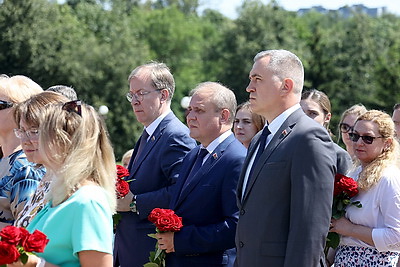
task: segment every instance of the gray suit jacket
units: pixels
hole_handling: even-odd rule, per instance
[[[245,161],[239,182],[237,194],[240,215],[236,235],[237,257],[235,265],[240,267],[259,266],[269,266],[306,267],[321,266],[325,264],[323,249],[330,222],[333,191],[334,174],[336,173],[336,155],[330,138],[326,130],[298,109],[288,117],[266,148],[256,165],[252,175],[249,180],[242,200],[242,189],[244,177],[250,159],[258,145],[259,134],[254,138]]]

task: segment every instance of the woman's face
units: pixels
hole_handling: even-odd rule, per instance
[[[44,162],[41,154],[39,150],[39,140],[38,127],[33,127],[25,122],[26,121],[22,120],[20,122],[20,127],[19,129],[22,134],[20,139],[22,148],[27,157],[27,159],[31,162],[33,162],[39,164],[43,164]]]
[[[385,147],[388,147],[389,143],[389,139],[385,139],[380,135],[378,126],[375,122],[367,121],[362,120],[357,122],[354,126],[353,133],[358,139],[355,143],[353,138],[352,144],[354,151],[354,155],[359,159],[363,166],[367,165],[369,163],[378,157],[383,152]],[[362,137],[366,139],[372,140],[372,143],[368,144],[368,140],[364,141]]]
[[[242,108],[237,113],[235,117],[234,124],[234,133],[236,138],[247,148],[250,144],[251,140],[257,132],[257,129],[252,119],[252,115],[250,111],[246,109]]]
[[[320,105],[308,97],[307,99],[303,99],[299,102],[305,114],[323,126],[324,126],[324,124],[330,121],[331,116],[329,112],[326,116],[323,111],[323,110]]]
[[[357,118],[357,115],[353,114],[348,114],[350,115],[345,116],[343,120],[340,125],[340,129],[343,143],[345,144],[347,152],[352,156],[354,155],[353,146],[352,142],[349,138],[349,133],[353,127]]]

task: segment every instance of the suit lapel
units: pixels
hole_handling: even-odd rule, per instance
[[[140,139],[137,142],[135,146],[134,152],[132,156],[131,160],[132,167],[131,165],[129,171],[130,169],[131,176],[135,174],[139,167],[153,148],[157,142],[158,142],[162,135],[164,130],[170,121],[175,117],[173,113],[171,111],[160,123],[154,132],[150,137],[148,141],[142,151],[139,158],[133,164],[134,155],[135,157],[137,153],[136,150],[137,150]]]
[[[253,172],[251,177],[248,178],[248,181],[243,198],[243,202],[245,200],[258,177],[261,170],[264,166],[266,161],[268,160],[272,153],[276,150],[280,143],[284,141],[290,134],[292,130],[302,113],[300,109],[294,112],[286,119],[267,146],[258,161]],[[246,165],[247,167],[251,156],[249,156]],[[253,153],[257,146],[255,145],[252,152]],[[245,175],[246,170],[244,170]],[[254,155],[250,154],[248,155]]]
[[[181,181],[181,189],[178,193],[176,205],[177,206],[188,196],[190,192],[192,192],[201,181],[209,176],[208,174],[211,168],[219,161],[223,154],[227,146],[235,140],[235,138],[232,133],[231,135],[215,148],[215,149],[209,156],[202,166],[193,178],[192,183],[182,190],[182,185],[185,181]],[[186,173],[185,180],[187,177],[188,173]],[[193,161],[192,163],[191,167],[193,165]]]

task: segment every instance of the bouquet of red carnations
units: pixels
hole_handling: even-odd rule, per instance
[[[148,220],[154,224],[155,224],[157,233],[168,232],[176,232],[180,231],[183,226],[181,217],[177,216],[173,210],[168,209],[154,208],[148,217]],[[160,249],[159,249],[157,241],[155,251],[150,252],[150,256],[149,258],[150,262],[145,264],[144,267],[165,267],[165,251]],[[147,236],[157,239],[154,233]]]
[[[19,260],[24,264],[26,263],[30,254],[34,254],[33,252],[41,253],[44,252],[45,247],[49,241],[49,240],[45,234],[38,230],[35,230],[32,234],[28,232],[25,228],[12,226],[7,226],[0,231],[0,266],[6,266],[6,264],[11,264]]]

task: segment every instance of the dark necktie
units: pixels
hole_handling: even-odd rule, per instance
[[[208,153],[207,149],[203,148],[201,148],[197,155],[196,161],[195,162],[187,178],[183,187],[184,190],[191,182],[193,178],[198,171],[202,165],[204,157],[208,154]]]
[[[249,181],[258,160],[265,149],[266,141],[268,136],[271,132],[269,131],[268,127],[264,127],[264,128],[261,135],[259,139],[259,147],[256,155],[251,169],[248,178]]]
[[[146,130],[144,130],[141,136],[140,142],[138,147],[138,151],[135,157],[134,163],[135,162],[136,162],[143,150],[147,142],[147,140],[149,136]]]

